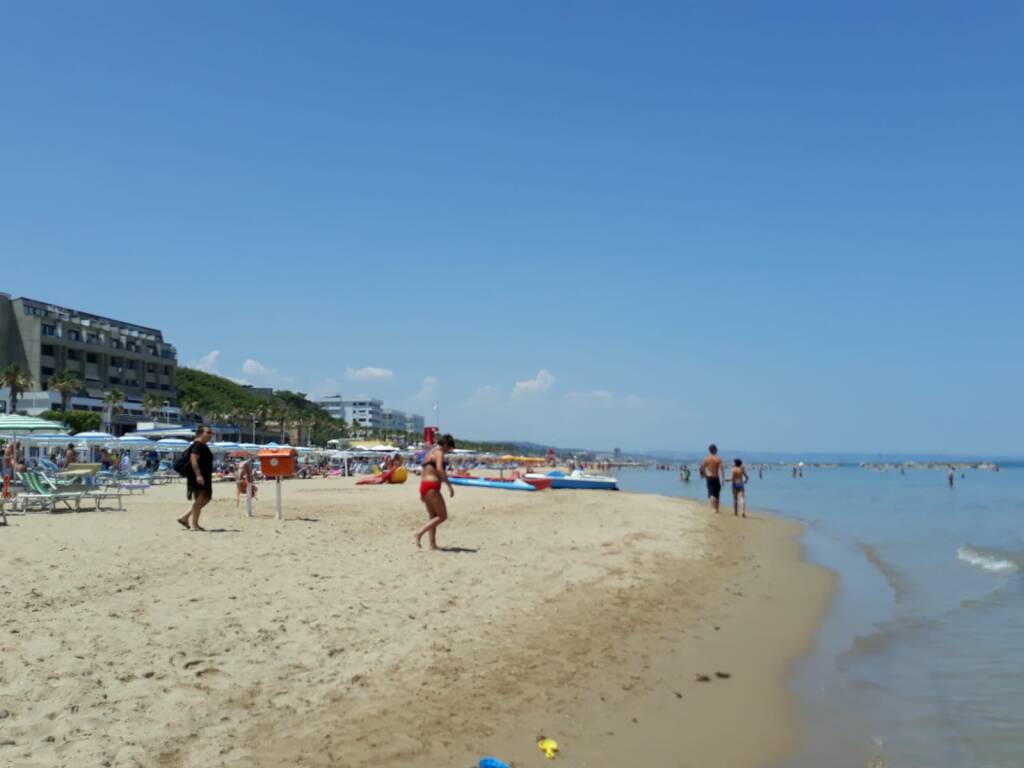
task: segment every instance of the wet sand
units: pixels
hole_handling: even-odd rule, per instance
[[[411,532],[426,519],[415,485],[358,487],[345,478],[286,482],[284,523],[273,520],[273,486],[263,483],[255,519],[235,508],[231,484],[220,484],[202,521],[211,533],[186,533],[173,519],[185,510],[183,485],[168,486],[126,499],[126,511],[14,517],[0,536],[0,762],[14,766],[470,766],[490,754],[521,767],[549,764],[535,744],[541,734],[558,740],[564,766],[763,766],[799,745],[795,703],[785,686],[786,670],[811,641],[834,584],[830,573],[801,561],[796,524],[755,513],[747,520],[712,515],[703,504],[649,495],[570,491],[526,493],[458,487],[439,537],[445,552],[416,551]]]

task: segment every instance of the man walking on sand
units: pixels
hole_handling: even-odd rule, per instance
[[[187,484],[187,498],[193,501],[190,511],[177,520],[181,526],[194,531],[205,531],[199,524],[200,512],[212,499],[212,480],[213,456],[208,444],[213,435],[212,428],[202,425],[197,428],[195,439],[187,450],[189,462],[186,478]]]
[[[711,507],[714,512],[718,514],[722,482],[724,478],[724,466],[722,460],[717,456],[718,450],[716,444],[712,444],[708,447],[709,453],[704,459],[701,465],[701,475],[705,478]]]

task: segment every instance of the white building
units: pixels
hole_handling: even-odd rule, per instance
[[[346,418],[345,413],[345,403],[341,395],[326,396],[315,401],[315,404],[322,408],[333,418],[342,420]]]
[[[344,418],[349,425],[372,430],[381,430],[383,426],[383,402],[378,399],[367,399],[363,400],[343,401]]]

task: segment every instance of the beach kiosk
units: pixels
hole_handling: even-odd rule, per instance
[[[281,481],[286,477],[294,477],[296,470],[297,451],[292,447],[285,448],[266,448],[259,450],[257,455],[260,461],[261,469],[264,476],[275,480],[276,496],[276,520],[283,520]]]

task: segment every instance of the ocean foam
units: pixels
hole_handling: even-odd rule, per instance
[[[1020,564],[1005,554],[992,551],[987,552],[970,546],[962,546],[957,551],[958,559],[964,562],[987,571],[995,573],[1008,573],[1020,570]]]

